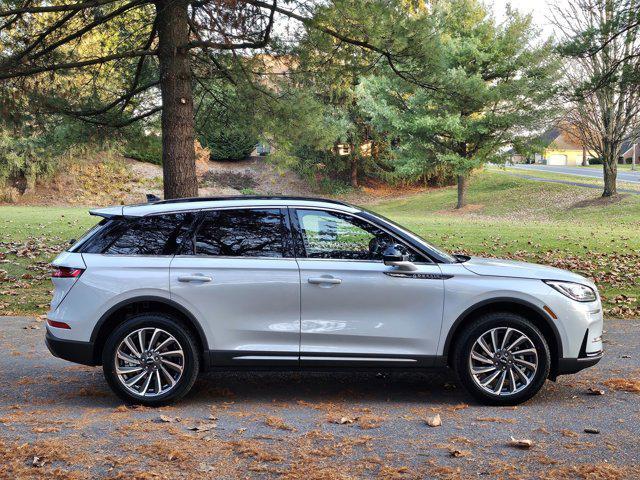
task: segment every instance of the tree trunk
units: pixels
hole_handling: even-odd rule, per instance
[[[358,178],[358,156],[353,153],[352,150],[350,165],[350,182],[352,187],[357,188],[359,187]],[[353,145],[352,148],[353,150]]]
[[[165,199],[198,196],[198,191],[195,162],[194,137],[194,115],[191,72],[189,54],[183,47],[188,43],[189,33],[187,0],[158,0],[156,4],[158,22],[158,40],[162,105],[162,150],[164,189]]]
[[[468,184],[468,175],[458,175],[457,180],[457,189],[458,193],[456,209],[462,209],[466,204],[466,195]]]
[[[617,171],[617,151],[606,141],[603,149],[604,153],[603,163],[604,185],[603,197],[610,197],[617,194],[617,187],[616,183]]]
[[[604,177],[604,190],[602,196],[607,197],[613,196],[617,194],[617,187],[616,183],[617,171],[617,166],[615,158],[612,163],[605,161],[603,165]]]

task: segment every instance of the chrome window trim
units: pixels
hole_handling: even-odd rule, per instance
[[[181,254],[173,256],[176,258],[191,258],[214,259],[240,260],[270,260],[274,261],[276,260],[280,261],[285,260],[292,261],[296,262],[296,258],[292,257],[270,257],[258,256],[254,257],[248,256],[224,256],[202,255],[196,255],[198,254],[190,255]]]

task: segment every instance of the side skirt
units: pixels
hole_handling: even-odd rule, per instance
[[[210,364],[208,370],[289,370],[294,371],[301,370],[316,371],[339,370],[442,370],[447,368],[446,357],[442,356],[371,355],[336,353],[303,353],[299,356],[291,352],[237,351],[231,351],[209,350],[209,356]]]

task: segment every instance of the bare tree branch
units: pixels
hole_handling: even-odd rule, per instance
[[[81,117],[83,121],[89,123],[97,125],[108,126],[114,128],[122,128],[143,119],[162,111],[162,106],[157,106],[147,111],[132,117],[120,122],[111,122],[107,120],[103,120],[95,119],[91,118]]]
[[[117,2],[118,0],[99,0],[95,1],[79,2],[74,4],[56,5],[52,5],[37,7],[29,7],[27,6],[19,8],[2,11],[0,11],[0,18],[2,18],[13,15],[18,15],[27,13],[32,14],[52,12],[57,12],[78,11]]]
[[[135,58],[143,56],[157,55],[157,50],[137,50],[119,53],[91,59],[65,63],[55,63],[12,72],[8,71],[0,72],[0,80],[12,78],[23,77],[45,72],[51,72],[61,70],[65,70],[82,68],[88,66],[108,63],[116,60],[128,58]]]
[[[159,84],[159,79],[133,89],[128,90],[126,93],[104,106],[96,109],[74,110],[49,105],[57,113],[62,113],[69,116],[80,117],[98,116],[106,113],[110,110],[119,105],[120,103],[127,102],[136,95],[145,91]]]

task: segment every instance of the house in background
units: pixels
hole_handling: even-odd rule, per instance
[[[576,139],[560,128],[555,127],[541,136],[539,140],[543,148],[542,153],[537,153],[528,158],[522,155],[512,155],[511,158],[512,163],[531,163],[552,165],[579,166],[585,164],[592,156],[588,152]]]
[[[587,149],[575,139],[561,129],[557,127],[545,133],[541,138],[543,145],[546,145],[542,153],[536,155],[536,163],[543,163],[549,165],[555,165],[578,166],[585,164],[588,159]]]
[[[621,153],[622,163],[640,165],[640,143],[635,142],[627,141],[623,143],[621,149]],[[635,155],[635,162],[633,160]]]

